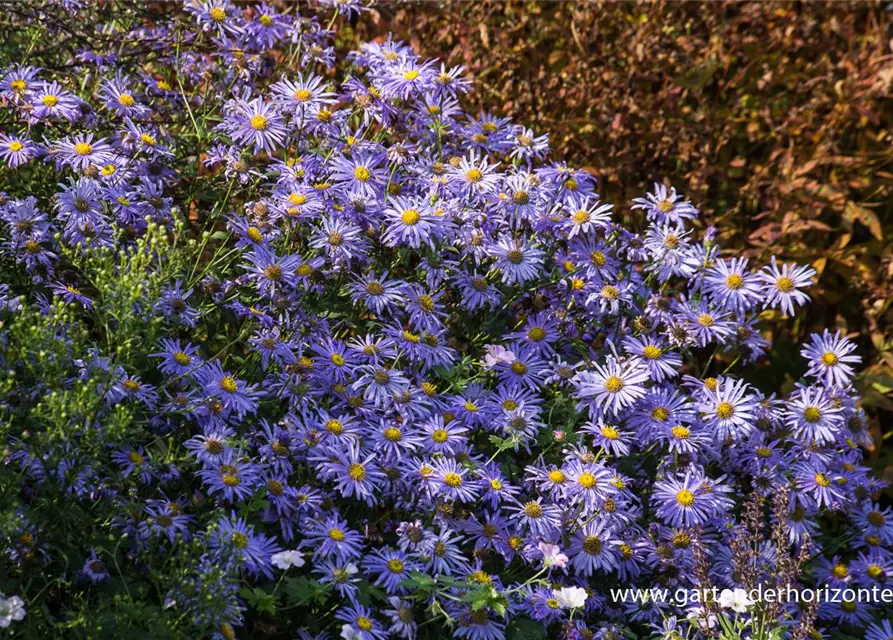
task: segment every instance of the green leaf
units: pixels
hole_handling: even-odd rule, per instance
[[[545,640],[547,637],[545,626],[526,617],[515,617],[508,626],[506,636],[508,640]]]

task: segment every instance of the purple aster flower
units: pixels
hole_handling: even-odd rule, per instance
[[[345,192],[355,193],[368,198],[376,198],[385,184],[386,173],[381,169],[385,158],[383,154],[377,153],[359,152],[349,156],[339,156],[335,158],[332,167],[332,178],[338,182],[340,188]]]
[[[706,289],[714,301],[726,309],[732,311],[745,311],[756,305],[761,299],[761,288],[756,276],[747,271],[747,258],[732,258],[729,262],[718,258],[713,266],[707,273],[704,280]]]
[[[814,333],[810,335],[810,343],[801,350],[801,356],[809,360],[809,368],[806,375],[814,377],[820,381],[826,386],[836,386],[845,387],[849,385],[853,376],[853,367],[849,365],[861,363],[861,357],[857,355],[849,355],[856,349],[855,345],[839,331],[832,335],[826,328],[821,336]]]
[[[167,375],[179,376],[189,373],[202,365],[202,359],[197,357],[198,347],[188,343],[184,346],[180,341],[163,338],[160,344],[162,351],[149,356],[163,359],[158,366],[161,371]]]
[[[218,361],[210,361],[194,373],[196,379],[203,389],[204,394],[222,401],[225,410],[235,412],[240,418],[247,413],[256,413],[258,398],[264,395],[263,391],[258,390],[255,385],[247,384],[224,370]]]
[[[582,371],[576,374],[572,381],[576,389],[577,397],[587,402],[597,414],[605,413],[616,414],[623,409],[630,406],[638,399],[645,395],[645,388],[642,384],[649,379],[648,371],[641,360],[635,359],[623,362],[610,358],[604,365],[593,363],[594,371]]]
[[[272,104],[264,102],[262,98],[256,98],[249,101],[240,99],[236,99],[230,106],[228,117],[217,127],[229,134],[235,142],[253,146],[255,152],[263,151],[272,155],[275,150],[285,144],[286,136],[286,130],[284,120]]]
[[[802,387],[789,397],[785,407],[785,421],[793,436],[808,444],[826,445],[835,441],[839,432],[843,426],[843,419],[840,409],[834,405],[823,389],[819,388]]]
[[[575,532],[568,552],[570,564],[575,574],[588,578],[597,572],[606,573],[612,572],[617,566],[619,558],[619,542],[609,520],[605,518],[596,518],[586,524]]]
[[[702,480],[687,473],[684,477],[670,477],[655,483],[653,497],[657,503],[656,514],[668,524],[675,527],[691,527],[705,524],[711,517],[715,509],[711,495],[701,489]]]
[[[367,274],[351,284],[352,298],[355,303],[360,302],[364,303],[367,308],[377,314],[382,315],[405,302],[403,291],[405,284],[401,281],[387,281],[388,271],[384,271],[381,276],[376,276],[374,272]]]
[[[370,609],[358,603],[340,609],[335,615],[336,619],[345,623],[342,629],[342,637],[354,640],[385,640],[389,637],[387,632],[379,621],[373,618]]]
[[[322,472],[326,478],[332,480],[341,495],[348,498],[354,497],[371,505],[378,501],[377,491],[386,476],[375,461],[378,456],[377,452],[365,453],[355,443],[350,445],[344,450],[330,452],[330,456],[323,465]]]
[[[79,108],[80,102],[78,98],[55,82],[42,82],[34,90],[32,97],[33,108],[30,115],[36,119],[44,119],[49,117],[67,120],[75,120],[80,114]]]
[[[468,477],[468,470],[451,458],[444,458],[435,462],[433,475],[434,489],[434,495],[441,498],[466,502],[473,502],[480,491],[480,483]]]
[[[363,547],[363,539],[359,533],[349,528],[347,521],[336,514],[323,520],[311,522],[301,546],[312,548],[315,560],[326,558],[334,558],[342,562],[358,559],[362,555]]]
[[[57,295],[61,296],[66,303],[70,303],[77,302],[83,305],[87,309],[93,309],[93,301],[82,293],[79,289],[69,285],[64,285],[60,283],[53,283],[51,286],[52,291]]]
[[[411,559],[408,554],[400,550],[386,549],[374,549],[363,561],[363,570],[377,576],[373,583],[383,587],[389,595],[406,593],[407,589],[401,583],[409,577],[409,572],[419,569],[418,563]]]
[[[155,306],[155,310],[161,313],[165,316],[188,327],[194,327],[195,323],[199,316],[198,312],[185,301],[192,295],[192,289],[183,292],[183,283],[177,280],[172,284],[167,285],[161,293],[161,298]]]
[[[696,218],[699,212],[691,203],[678,194],[674,188],[655,183],[653,193],[648,193],[645,198],[639,198],[633,199],[633,209],[640,209],[645,210],[648,221],[656,221],[659,225],[668,223],[677,224],[685,220],[690,220]]]
[[[206,486],[210,495],[220,494],[226,502],[238,502],[250,497],[260,482],[260,470],[239,452],[232,449],[226,449],[219,459],[210,466],[199,471],[198,475]]]
[[[834,475],[823,465],[817,462],[810,462],[804,461],[796,464],[794,469],[797,488],[801,495],[808,500],[807,504],[813,503],[819,507],[835,508],[844,497],[836,486]]]
[[[420,198],[407,198],[395,197],[389,200],[391,206],[384,210],[384,214],[389,224],[382,238],[385,244],[389,246],[405,245],[416,249],[425,244],[434,249],[434,241],[442,232],[443,217],[436,214],[428,205],[427,200]]]
[[[734,440],[739,440],[747,437],[754,428],[755,422],[755,405],[752,398],[748,393],[748,384],[742,380],[727,378],[717,384],[715,390],[705,388],[702,402],[698,406],[699,411],[705,414],[705,423],[712,428],[718,440],[723,442],[730,438]]]
[[[94,584],[105,581],[110,575],[108,570],[105,564],[98,556],[95,549],[91,549],[91,553],[86,560],[82,569],[82,574]]]
[[[77,135],[57,141],[51,145],[48,150],[49,155],[55,158],[58,166],[66,165],[81,172],[91,166],[101,166],[112,160],[114,156],[110,145],[104,139],[94,140],[93,133],[77,134]]]
[[[545,254],[540,250],[528,245],[521,240],[517,240],[504,236],[489,250],[489,254],[496,260],[495,266],[501,271],[503,283],[510,285],[515,284],[521,285],[527,282],[538,278]]]
[[[273,554],[282,550],[274,539],[255,532],[253,527],[247,524],[243,518],[237,518],[234,513],[229,516],[221,518],[216,527],[208,536],[210,547],[217,550],[222,554],[233,554],[240,565],[252,575],[262,575],[269,579],[273,577],[271,558]]]
[[[9,135],[0,133],[0,155],[10,168],[21,166],[40,153],[40,148],[33,142],[29,138],[17,135]]]
[[[809,296],[800,289],[812,286],[812,278],[816,273],[815,269],[805,266],[799,266],[784,264],[779,269],[775,256],[771,257],[771,265],[763,268],[757,276],[765,287],[763,302],[765,308],[781,308],[782,312],[788,315],[794,315],[795,305],[802,305],[809,301]]]

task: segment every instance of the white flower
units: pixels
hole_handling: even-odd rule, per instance
[[[22,620],[25,616],[24,601],[18,596],[13,596],[8,599],[0,597],[0,628],[4,628],[9,627],[12,621],[17,621]]]
[[[583,607],[588,597],[587,591],[579,587],[564,587],[557,590],[553,590],[553,595],[563,607],[573,609]]]
[[[286,570],[293,566],[296,567],[300,567],[304,565],[305,561],[301,552],[297,550],[288,550],[271,555],[271,560],[272,564],[279,569]]]
[[[543,558],[544,566],[547,567],[556,566],[560,568],[565,568],[569,559],[565,554],[560,553],[560,548],[556,545],[552,545],[541,541],[538,546],[539,550],[543,553]]]
[[[515,361],[515,356],[513,352],[509,351],[502,346],[498,345],[486,345],[487,351],[484,360],[484,364],[485,368],[490,369],[494,367],[499,363],[510,364]]]
[[[741,588],[737,588],[733,590],[725,589],[720,593],[719,603],[722,608],[730,608],[734,611],[740,613],[746,612],[747,608],[755,603],[749,598],[745,589]]]

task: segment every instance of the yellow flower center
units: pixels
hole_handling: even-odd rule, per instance
[[[838,356],[834,353],[829,351],[824,353],[821,358],[821,362],[827,366],[833,366],[837,364],[839,360]]]
[[[665,199],[658,202],[657,205],[658,209],[663,213],[668,213],[673,209],[674,205],[673,201]]]
[[[679,247],[679,239],[678,235],[671,233],[666,236],[664,240],[664,244],[667,249],[673,250]]]
[[[690,490],[686,489],[681,489],[677,494],[676,499],[679,504],[684,507],[689,507],[693,505],[695,501],[695,496]]]
[[[543,514],[543,510],[540,504],[530,501],[523,506],[523,510],[525,514],[529,517],[534,518],[540,518]]]
[[[444,484],[452,488],[459,488],[462,484],[462,479],[460,475],[453,472],[449,472],[444,475],[443,480]]]
[[[258,114],[253,116],[250,120],[250,127],[255,130],[260,131],[264,131],[267,127],[267,118],[260,114]]]
[[[671,430],[672,435],[678,440],[684,440],[690,437],[690,429],[682,425],[676,425]]]
[[[590,259],[592,263],[596,266],[600,268],[605,266],[607,259],[604,253],[600,251],[593,251],[590,255]]]
[[[781,276],[776,281],[776,288],[779,292],[784,293],[789,293],[794,290],[795,286],[795,282],[790,278],[786,276]]]
[[[226,13],[224,9],[220,7],[214,7],[209,10],[209,16],[211,20],[218,23],[223,21],[226,17]]]
[[[554,470],[548,473],[548,478],[550,482],[558,484],[563,483],[566,479],[564,472],[560,470]]]
[[[831,485],[832,481],[828,475],[824,473],[819,473],[814,476],[815,481],[819,486],[823,487],[827,487]]]
[[[839,579],[845,579],[848,575],[848,571],[847,567],[843,564],[838,564],[833,567],[832,573],[835,577]]]
[[[619,432],[614,426],[606,425],[601,428],[601,433],[604,438],[611,440],[615,440],[619,438]]]
[[[91,154],[93,150],[93,148],[91,144],[85,142],[81,142],[74,145],[74,149],[75,153],[81,156],[85,156]]]
[[[387,564],[388,569],[393,573],[398,574],[403,573],[404,569],[404,564],[401,560],[397,559],[391,559]]]
[[[118,100],[119,104],[126,107],[130,107],[135,104],[135,100],[132,95],[128,94],[123,94],[123,93],[118,96]]]
[[[617,393],[622,390],[624,386],[624,382],[620,377],[616,376],[610,376],[605,380],[604,384],[605,390],[611,393]]]
[[[644,357],[649,360],[655,360],[661,357],[662,353],[662,349],[654,345],[648,345],[644,347],[643,352]]]
[[[584,472],[578,477],[577,482],[582,488],[586,489],[590,489],[596,486],[598,482],[597,478],[593,474],[588,472]]]
[[[58,104],[58,97],[50,94],[51,95],[46,95],[42,98],[42,102],[44,106],[52,108]]]
[[[731,403],[723,401],[719,403],[716,409],[716,413],[717,417],[723,420],[726,420],[730,418],[734,415],[735,411],[734,407]]]
[[[620,292],[618,288],[612,285],[605,285],[601,290],[600,294],[604,299],[609,300],[615,300],[619,298]]]
[[[523,375],[527,372],[528,368],[525,364],[519,361],[512,362],[511,368],[512,372],[518,375]]]
[[[419,223],[421,217],[418,211],[414,209],[408,209],[402,213],[401,218],[401,222],[405,225],[409,226],[413,226]]]
[[[473,183],[477,183],[481,181],[483,177],[482,172],[476,168],[472,168],[465,173],[465,177],[468,182]]]
[[[804,420],[810,423],[814,423],[819,421],[821,419],[822,415],[821,411],[816,407],[811,406],[804,409],[803,416]]]
[[[653,418],[661,422],[666,422],[671,414],[668,409],[664,407],[657,407],[652,411],[651,415]]]
[[[238,390],[238,385],[235,379],[231,376],[225,376],[220,383],[221,388],[228,393],[234,393]]]
[[[738,290],[742,288],[744,284],[744,278],[739,274],[732,273],[726,277],[726,285],[729,289],[734,290]]]
[[[366,472],[365,468],[362,464],[354,463],[349,466],[348,470],[348,474],[350,478],[356,481],[363,481],[366,476]]]
[[[361,630],[366,631],[370,631],[373,627],[372,623],[368,617],[361,616],[357,618],[356,624]]]
[[[173,358],[176,363],[182,366],[185,366],[191,363],[191,357],[184,352],[180,351],[173,354]]]
[[[408,81],[413,81],[419,77],[419,72],[415,70],[408,70],[403,75],[404,79]]]
[[[261,25],[267,27],[271,26],[273,21],[271,17],[269,15],[263,14],[258,19]]]
[[[383,434],[386,439],[391,442],[397,442],[401,440],[402,436],[401,430],[395,427],[390,427],[384,430]]]
[[[597,536],[591,535],[585,537],[583,543],[583,550],[589,555],[597,555],[601,553],[602,547],[602,540]]]
[[[23,144],[21,142],[17,141],[13,141],[11,142],[10,142],[8,147],[10,151],[14,152],[18,152],[19,151],[23,148]]]
[[[591,218],[591,216],[589,212],[585,210],[578,210],[572,214],[571,218],[573,223],[578,225],[582,225],[589,222]]]
[[[361,182],[366,182],[371,178],[371,174],[368,168],[361,166],[355,168],[354,173],[355,179]]]
[[[344,428],[343,424],[340,420],[332,418],[325,423],[325,427],[326,431],[334,435],[340,435],[344,432]]]
[[[698,316],[698,321],[699,325],[706,328],[712,326],[714,323],[714,319],[712,315],[705,313],[703,313]]]

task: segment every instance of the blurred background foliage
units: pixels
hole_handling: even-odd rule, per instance
[[[766,263],[771,255],[813,265],[820,274],[809,311],[796,321],[768,318],[776,348],[759,372],[768,387],[792,387],[802,364],[798,344],[810,331],[836,326],[857,340],[865,367],[858,381],[879,444],[871,456],[882,475],[893,481],[893,132],[893,11],[889,3],[704,2],[700,3],[476,1],[455,0],[435,2],[379,2],[341,36],[345,50],[392,33],[425,55],[465,66],[477,83],[469,103],[478,110],[508,116],[550,135],[555,157],[587,169],[599,178],[601,195],[629,217],[627,204],[657,181],[675,185],[701,209],[704,223],[716,225],[727,253]]]

